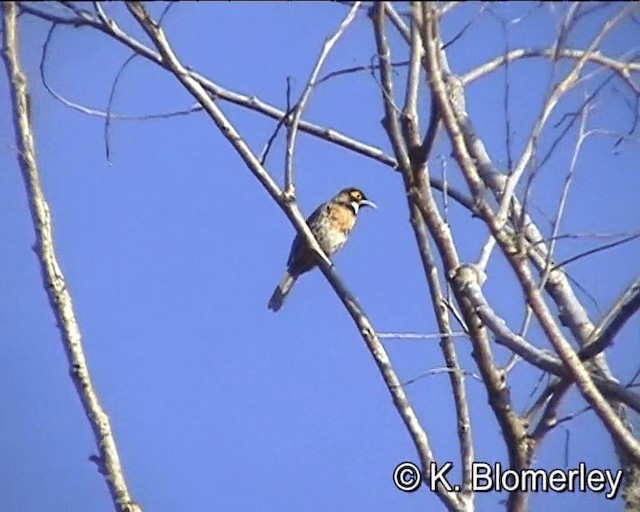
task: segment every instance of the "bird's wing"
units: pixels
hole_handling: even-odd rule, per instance
[[[292,243],[287,264],[290,268],[292,266],[294,258],[299,255],[299,253],[302,249],[304,241],[300,235],[297,233]],[[314,210],[311,215],[307,218],[306,222],[310,227],[314,224],[315,220],[319,217],[324,209],[330,211],[331,205],[330,203],[323,203]]]

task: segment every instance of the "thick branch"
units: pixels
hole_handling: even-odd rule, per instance
[[[410,151],[412,167],[410,174],[403,169],[404,181],[409,207],[410,219],[425,275],[429,288],[431,302],[441,335],[440,346],[447,367],[456,413],[456,420],[462,469],[462,493],[460,497],[468,508],[473,508],[474,493],[471,486],[472,466],[475,459],[470,413],[465,380],[465,374],[460,365],[453,338],[448,310],[443,305],[445,299],[439,277],[439,270],[432,252],[424,219],[411,192],[414,187],[418,187],[423,195],[428,193],[424,178],[420,179],[420,174],[428,172],[427,163],[433,146],[428,135],[424,136],[426,142],[420,142],[420,128],[418,110],[418,98],[421,82],[422,59],[424,54],[418,29],[422,25],[420,5],[413,1],[411,7],[413,19],[410,35],[410,60],[403,117],[403,133]],[[436,112],[432,110],[427,134],[436,133],[439,120]],[[385,3],[385,11],[387,15],[394,10],[389,8],[389,3]],[[378,31],[384,28],[378,25]]]
[[[612,344],[616,335],[622,328],[627,321],[640,309],[640,278],[637,278],[625,291],[604,316],[598,326],[594,329],[590,338],[580,352],[579,357],[583,360],[587,360],[592,358],[603,351]]]
[[[31,213],[37,240],[35,249],[41,268],[44,286],[60,329],[63,345],[67,357],[71,377],[93,432],[99,456],[94,458],[98,463],[100,471],[104,476],[115,507],[119,512],[138,512],[143,510],[132,498],[126,482],[109,419],[100,402],[93,384],[83,349],[81,332],[76,317],[70,292],[64,276],[56,257],[51,214],[41,185],[31,122],[29,114],[29,95],[27,78],[21,67],[18,50],[17,5],[12,2],[3,2],[4,23],[3,56],[9,82],[19,163],[29,201]]]
[[[516,470],[521,470],[530,466],[531,451],[525,422],[515,411],[512,405],[506,374],[496,366],[486,329],[482,325],[472,304],[465,298],[463,290],[468,279],[480,277],[474,272],[467,272],[469,265],[447,265],[445,267],[450,276],[457,302],[461,307],[473,344],[473,356],[481,372],[486,387],[490,405],[501,428],[508,454],[510,467]],[[437,101],[438,110],[448,129],[451,122],[451,107],[448,103],[449,98],[463,105],[462,94],[454,88],[447,88],[442,79],[441,56],[438,19],[434,3],[422,4],[422,41],[425,52],[425,60],[432,93]],[[464,145],[454,144],[457,159],[465,161],[464,175],[473,195],[476,208],[486,202],[483,197],[483,184]],[[509,506],[511,510],[525,510],[527,501],[527,493],[516,492],[509,495]],[[427,202],[418,205],[429,209],[422,213],[426,221],[433,212],[435,205],[429,205],[430,202],[426,196]],[[446,104],[449,110],[441,108]],[[458,134],[458,141],[463,138]],[[465,154],[460,153],[461,147]]]
[[[372,17],[374,32],[380,65],[381,93],[384,111],[383,125],[387,133],[400,167],[406,189],[410,191],[413,187],[413,164],[407,147],[410,142],[404,139],[401,132],[401,125],[397,109],[394,100],[395,96],[391,66],[390,50],[384,28],[385,10],[389,4],[385,2],[379,2],[372,9]],[[415,107],[418,83],[416,76],[416,61],[417,55],[413,52],[409,75],[410,86],[415,90],[408,90],[405,109],[405,114],[409,113],[409,118],[405,120],[405,132],[412,135],[414,140],[419,140]],[[444,486],[438,485],[435,490],[437,495],[449,510],[464,510],[465,504],[458,493],[447,491]],[[419,244],[426,244],[423,222],[411,197],[407,194],[410,209],[414,223],[414,233]],[[423,460],[423,471],[427,479],[431,478],[429,467]]]
[[[537,348],[522,337],[511,330],[503,319],[498,316],[488,303],[477,283],[470,281],[465,286],[463,291],[466,299],[471,302],[482,322],[493,334],[497,343],[505,347],[533,366],[561,378],[570,378],[568,373],[563,363],[553,352]],[[609,398],[614,399],[627,405],[636,411],[640,413],[640,396],[632,391],[621,385],[617,381],[593,372],[591,376],[599,390]]]
[[[525,263],[512,247],[512,239],[503,229],[504,223],[484,202],[478,204],[479,215],[489,228],[515,272],[522,286],[532,310],[538,318],[545,333],[559,355],[583,396],[598,415],[618,445],[636,461],[640,461],[640,446],[598,390],[588,372],[556,324],[544,301],[542,296]],[[456,155],[463,171],[473,189],[476,184],[476,168],[470,157],[458,120],[451,104],[445,92],[444,76],[437,57],[440,39],[435,34],[425,40],[427,59],[430,65],[434,93],[438,98],[438,104],[443,114],[443,120],[452,141]],[[620,16],[608,23],[595,40],[599,40]],[[437,22],[430,11],[432,31],[437,29]],[[504,207],[507,195],[506,190],[501,202]],[[563,82],[565,88],[570,82]],[[577,71],[574,67],[574,75]]]
[[[503,231],[504,219],[495,214],[484,201],[477,201],[479,215],[489,228],[515,272],[522,286],[528,301],[547,335],[586,400],[593,408],[605,425],[617,444],[636,461],[640,460],[640,447],[611,407],[598,390],[589,374],[554,321],[526,265],[513,248],[511,238]],[[479,187],[477,169],[470,154],[461,130],[461,121],[454,110],[454,106],[446,94],[445,74],[439,59],[441,43],[438,33],[437,17],[432,6],[425,7],[425,34],[423,40],[432,88],[435,95],[458,161],[470,187],[474,194],[474,198],[478,198]],[[511,196],[509,189],[515,182],[513,177],[509,179],[503,195],[500,213],[504,214],[507,203],[506,198]],[[596,44],[620,17],[619,15],[606,25],[591,45]],[[574,78],[581,68],[579,64],[570,75]],[[570,79],[562,83],[561,90],[570,85]],[[548,115],[549,108],[545,108],[543,118]]]
[[[263,166],[199,81],[191,74],[177,58],[165,37],[163,30],[151,19],[141,3],[129,2],[127,7],[160,52],[162,60],[159,64],[172,73],[203,107],[224,136],[230,143],[245,163],[250,172],[257,178],[265,189],[287,216],[296,230],[316,252],[322,252],[295,202],[287,201],[274,181]],[[387,353],[368,318],[355,298],[346,288],[338,276],[332,265],[319,257],[318,265],[349,313],[373,357],[391,396],[395,406],[411,436],[421,458],[426,461],[433,460],[433,455],[426,435],[392,366]]]
[[[416,201],[415,189],[419,189],[424,196],[429,193],[424,177],[428,172],[427,163],[432,146],[430,143],[422,143],[418,111],[418,99],[421,83],[421,75],[423,51],[419,35],[420,17],[419,5],[414,2],[412,6],[413,21],[410,30],[410,60],[404,106],[402,112],[402,133],[409,151],[411,169],[401,168],[407,197],[410,219],[428,286],[429,286],[430,300],[441,336],[440,347],[448,370],[456,414],[456,421],[462,470],[462,493],[458,496],[464,507],[473,509],[474,494],[471,485],[472,464],[475,459],[470,414],[465,381],[465,374],[460,365],[452,334],[448,311],[443,305],[444,297],[439,277],[439,271],[431,249],[425,222]],[[390,54],[384,31],[382,9],[375,12],[374,26],[381,64],[381,76],[385,93],[382,100],[388,102],[385,109],[386,117],[394,114],[387,99],[393,95],[392,77],[389,60],[384,58]],[[435,133],[439,121],[436,112],[432,112],[427,133]],[[384,3],[384,10],[388,17],[395,12],[389,3]],[[390,138],[399,134],[389,132]]]

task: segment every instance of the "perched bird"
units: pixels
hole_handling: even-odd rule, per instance
[[[356,188],[347,188],[340,191],[335,197],[319,206],[307,219],[307,224],[317,240],[320,246],[328,257],[332,256],[343,246],[355,224],[360,207],[365,206],[377,208],[374,202],[367,199],[362,191]],[[301,236],[297,235],[292,244],[287,264],[287,270],[281,282],[274,291],[267,307],[275,312],[281,308],[284,301],[298,277],[316,266],[316,258],[312,250]]]

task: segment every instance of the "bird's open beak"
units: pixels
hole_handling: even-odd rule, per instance
[[[377,205],[373,202],[369,200],[362,200],[361,202],[360,200],[359,206],[367,206],[372,208],[377,209]]]

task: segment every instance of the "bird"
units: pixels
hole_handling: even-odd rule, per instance
[[[357,217],[361,207],[377,208],[376,204],[367,198],[361,189],[350,187],[342,190],[331,199],[316,208],[306,221],[309,227],[325,254],[330,258],[344,245],[355,225]],[[297,279],[303,274],[311,270],[317,265],[316,256],[301,235],[297,234],[292,243],[287,263],[287,269],[281,282],[275,289],[268,303],[268,308],[276,313],[282,306],[284,301]]]

